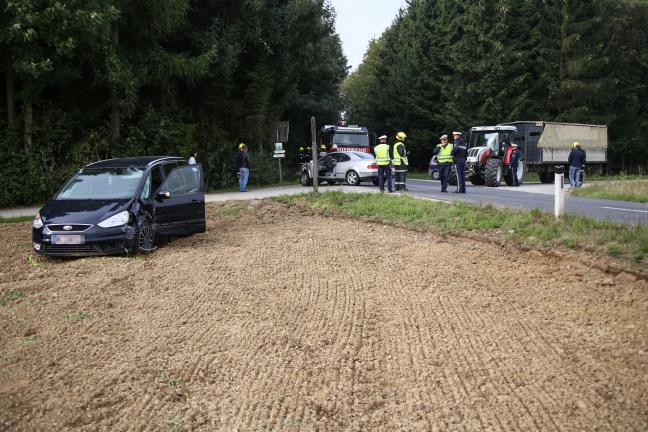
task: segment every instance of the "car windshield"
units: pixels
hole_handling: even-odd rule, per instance
[[[128,198],[133,196],[142,177],[145,169],[137,168],[111,168],[91,169],[83,169],[78,172],[68,181],[57,195],[56,199],[115,199]]]
[[[358,146],[369,147],[369,139],[368,135],[362,134],[358,134],[342,133],[340,134],[335,134],[332,139],[332,144],[342,145],[347,146]]]

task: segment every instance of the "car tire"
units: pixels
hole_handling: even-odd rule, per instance
[[[135,252],[140,253],[146,253],[153,252],[157,248],[155,242],[155,231],[153,227],[147,217],[143,217],[141,221],[139,222],[135,238]]]
[[[440,175],[438,170],[434,170],[432,173],[432,176],[431,176],[433,180],[438,180],[440,179]]]
[[[311,186],[312,184],[312,180],[308,174],[309,173],[305,170],[303,170],[300,175],[300,182],[302,185],[303,186]]]
[[[360,178],[357,172],[353,170],[351,170],[346,173],[345,180],[348,185],[353,186],[358,186],[361,182]]]

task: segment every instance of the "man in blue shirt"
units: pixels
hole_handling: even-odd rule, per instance
[[[585,152],[581,148],[579,142],[574,142],[570,153],[568,157],[569,169],[569,173],[570,189],[574,187],[581,187],[580,179],[580,175],[581,167],[585,166],[586,160],[586,156]]]

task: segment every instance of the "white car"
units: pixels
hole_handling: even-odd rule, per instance
[[[355,187],[364,181],[370,181],[376,185],[378,182],[378,166],[374,157],[370,153],[352,151],[352,152],[340,151],[342,152],[332,152],[318,159],[317,164],[319,182],[327,182],[330,184],[341,183],[343,182]],[[313,181],[312,168],[312,161],[301,165],[299,175],[300,181],[303,186],[311,186]]]

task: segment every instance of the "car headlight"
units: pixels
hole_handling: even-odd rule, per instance
[[[129,219],[129,215],[128,211],[123,211],[104,220],[97,225],[103,228],[115,227],[123,225],[127,223]]]
[[[44,224],[40,216],[40,212],[38,212],[35,216],[34,220],[33,221],[33,228],[38,229],[42,227],[43,227]]]

